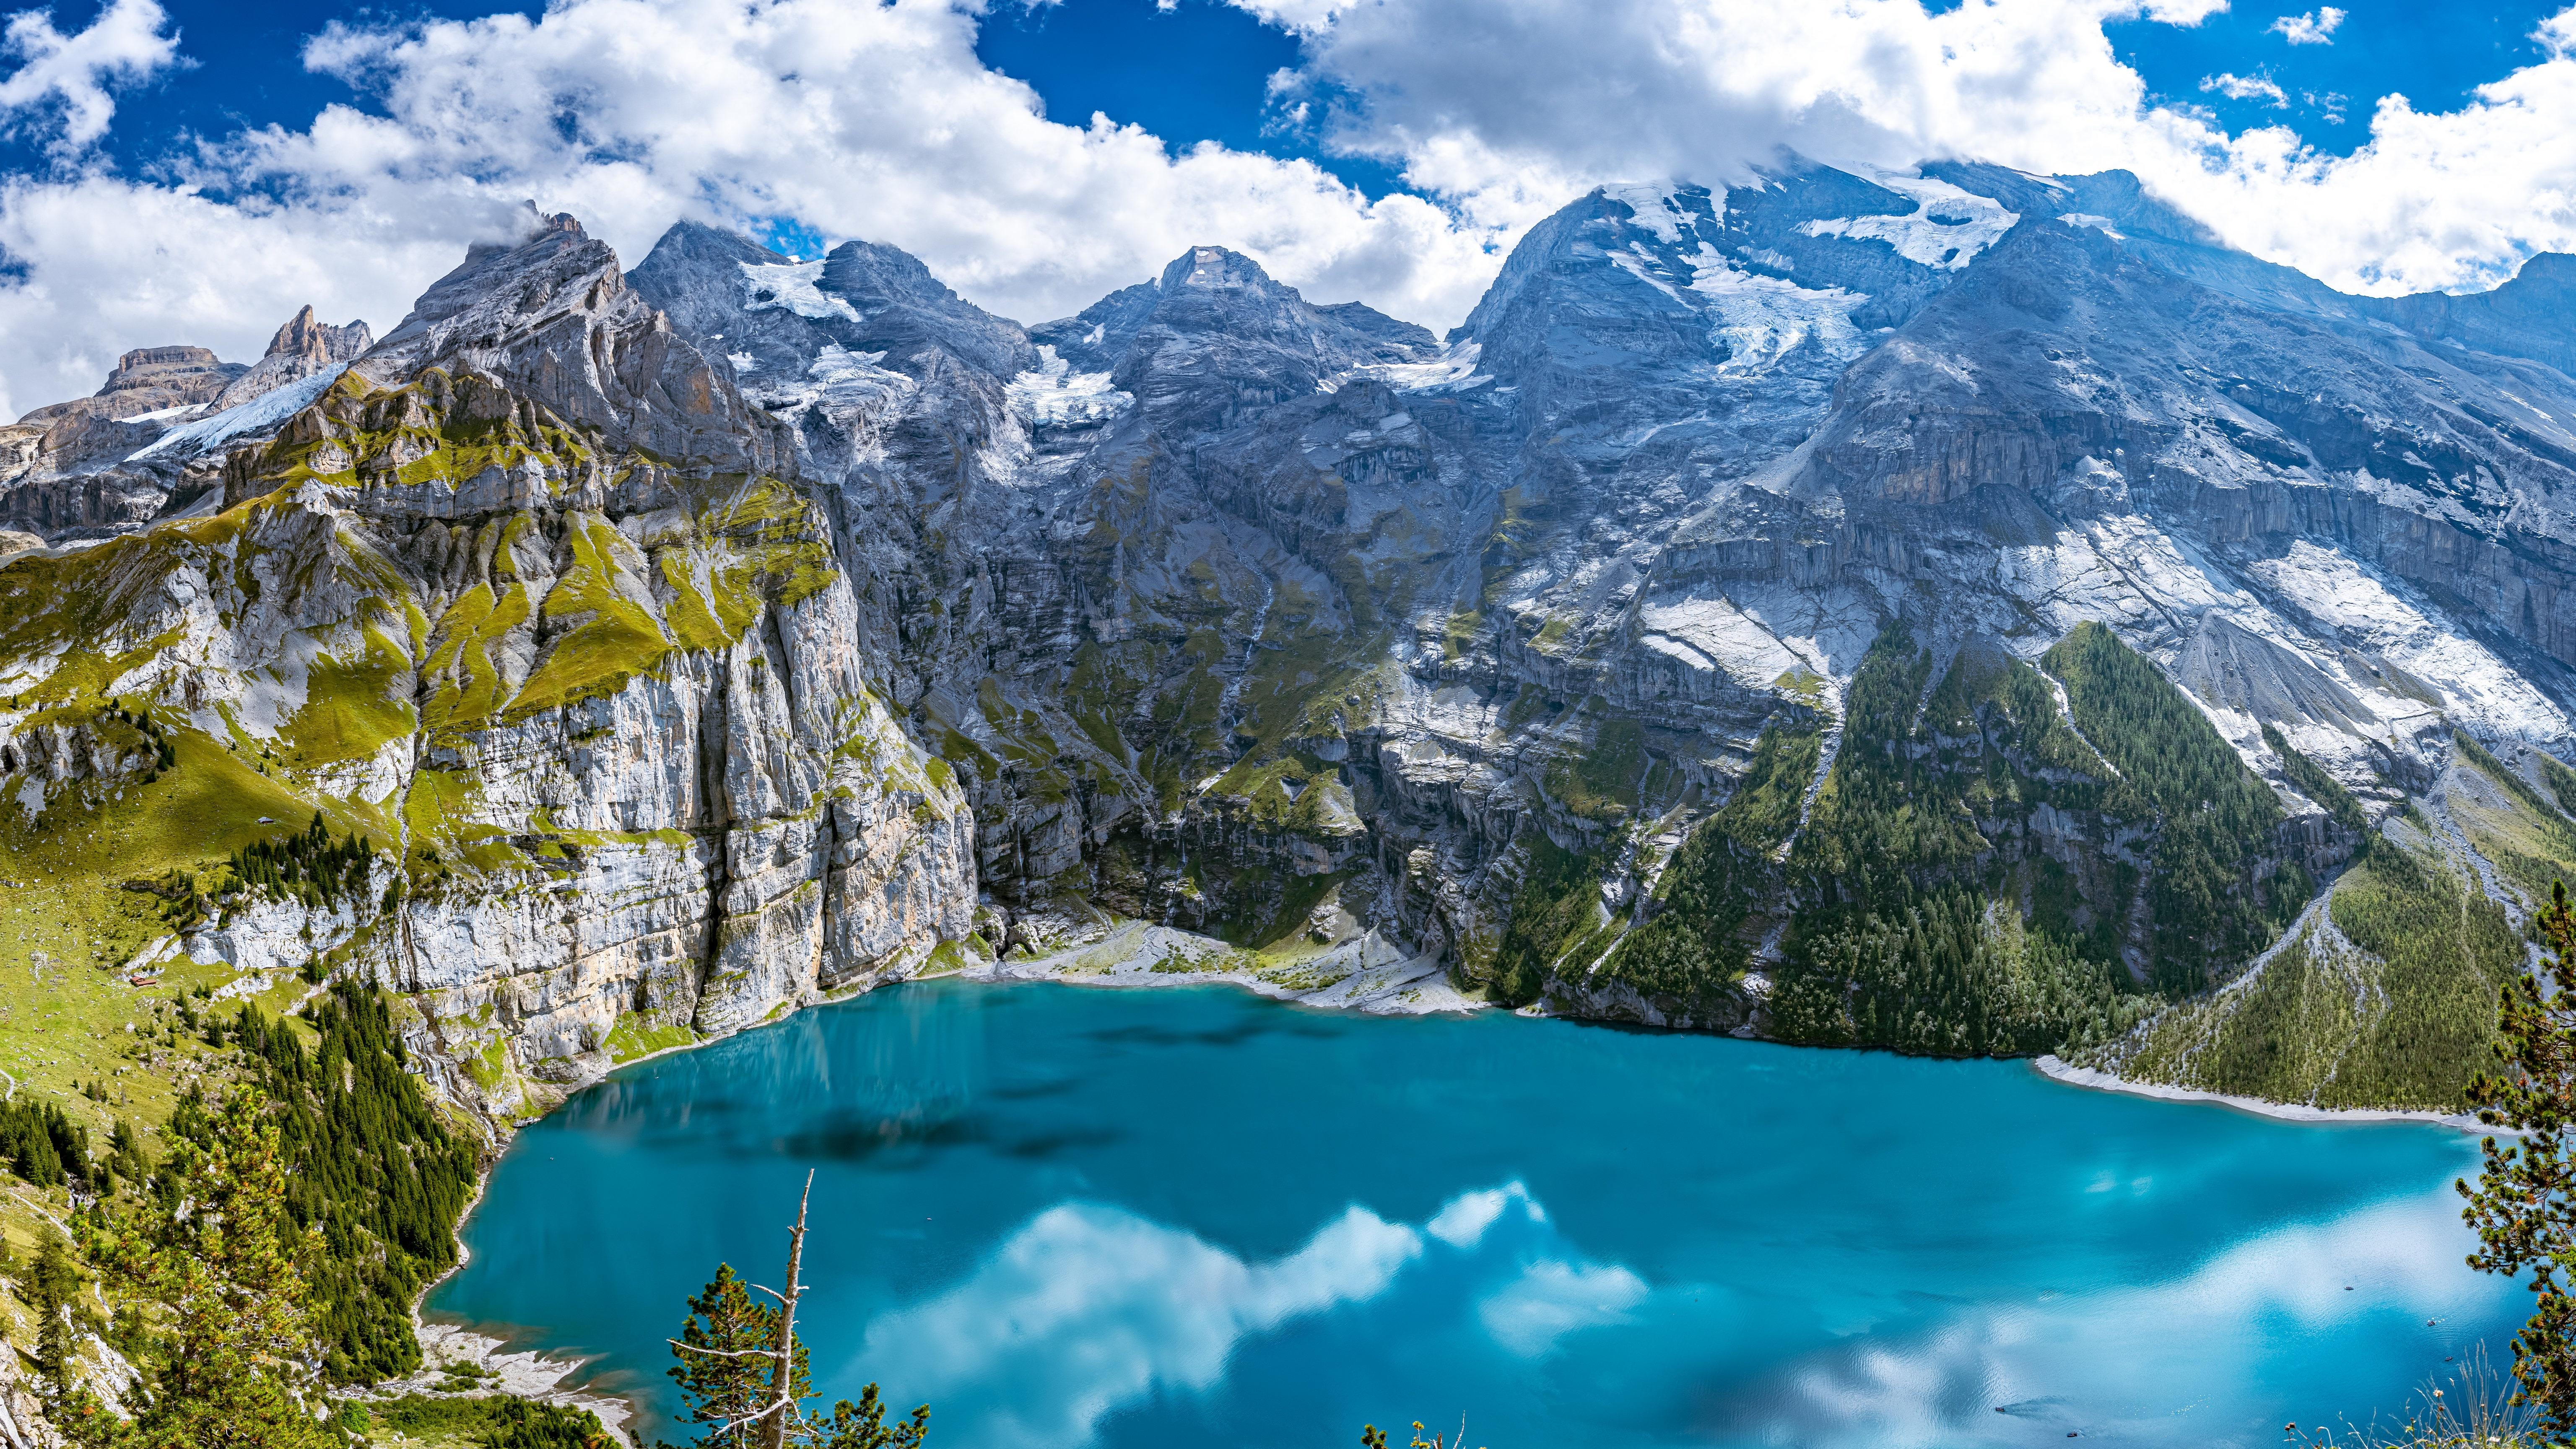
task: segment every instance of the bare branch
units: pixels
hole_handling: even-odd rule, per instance
[[[725,1350],[687,1344],[675,1339],[667,1340],[674,1347],[681,1350],[719,1356],[734,1357],[766,1358],[774,1356],[771,1350]]]

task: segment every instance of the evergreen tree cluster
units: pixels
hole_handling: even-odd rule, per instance
[[[505,1396],[446,1397],[412,1394],[366,1407],[366,1420],[409,1438],[463,1439],[484,1449],[606,1449],[614,1442],[596,1416],[587,1410]]]
[[[20,1094],[0,1104],[0,1155],[5,1155],[10,1170],[23,1180],[40,1187],[60,1187],[72,1179],[87,1183],[92,1172],[86,1129],[71,1121],[59,1105]]]
[[[1584,940],[1607,933],[1610,924],[1602,919],[1600,898],[1601,862],[1597,855],[1563,850],[1541,833],[1530,845],[1522,882],[1514,898],[1507,928],[1495,959],[1488,995],[1499,1004],[1516,1007],[1535,1001],[1561,959],[1576,957],[1588,962],[1590,954],[1576,949]]]
[[[1666,1003],[1686,1005],[1734,988],[1751,963],[1745,923],[1760,909],[1792,915],[1769,1014],[1784,1037],[1942,1054],[2027,1054],[2105,1039],[2140,1018],[2154,1002],[2136,991],[2122,957],[2143,947],[2150,979],[2168,995],[2198,989],[2214,964],[2249,956],[2305,902],[2310,882],[2294,863],[2263,879],[2284,816],[2275,794],[2157,668],[2098,625],[2079,626],[2042,660],[2064,682],[2067,709],[2041,670],[1996,651],[1964,650],[1945,670],[1899,619],[1872,645],[1845,694],[1841,745],[1801,830],[1800,811],[1820,757],[1821,731],[1796,721],[1766,730],[1729,802],[1675,852],[1639,925],[1622,937],[1597,904],[1603,859],[1536,842],[1495,964],[1494,995],[1510,1003],[1534,999],[1549,975],[1591,967]],[[2110,857],[2066,865],[2035,846],[2042,807],[2151,842],[2151,875],[2139,910],[2138,865]]]
[[[2470,1099],[2472,1079],[2496,1040],[2495,994],[2521,976],[2526,952],[2503,907],[2488,897],[2438,852],[2410,850],[2382,839],[2373,841],[2362,866],[2340,882],[2329,905],[2334,924],[2354,946],[2381,959],[2375,987],[2386,1004],[2319,1094],[2320,1105],[2454,1108]]]
[[[120,723],[133,730],[152,751],[154,762],[144,777],[143,784],[152,783],[175,764],[175,752],[159,722],[146,713],[127,709],[121,700],[113,700],[100,713],[99,718]]]
[[[1627,935],[1602,965],[1601,974],[1653,996],[1690,1004],[1739,981],[1750,965],[1750,948],[1738,935],[1762,893],[1777,888],[1781,872],[1772,857],[1790,839],[1819,757],[1821,729],[1804,722],[1764,730],[1746,773],[1723,808],[1680,846],[1658,881],[1650,919]]]
[[[2151,813],[2157,825],[2148,888],[2151,970],[2158,984],[2177,995],[2202,990],[2212,981],[2212,964],[2245,959],[2298,913],[2312,882],[2293,864],[2266,883],[2254,880],[2256,858],[2274,847],[2285,814],[2273,790],[2251,771],[2200,710],[2154,667],[2098,623],[2081,624],[2043,656],[2043,664],[2064,683],[2078,728],[2121,773],[2119,813]]]
[[[302,1264],[320,1251],[317,1234],[297,1231],[283,1209],[289,1171],[269,1106],[255,1089],[235,1084],[215,1103],[193,1093],[174,1128],[152,1197],[133,1206],[98,1204],[75,1220],[86,1255],[128,1299],[116,1333],[139,1375],[117,1391],[122,1409],[111,1409],[88,1386],[54,1382],[46,1413],[74,1449],[339,1449],[343,1439],[317,1416],[319,1395]]]
[[[58,1397],[70,1390],[80,1334],[97,1328],[82,1291],[87,1285],[69,1244],[59,1233],[46,1229],[29,1270],[18,1278],[18,1291],[38,1321],[32,1365],[46,1393]]]
[[[2117,827],[2144,810],[2123,797],[2121,783],[2061,712],[2048,681],[2032,666],[1996,653],[1963,653],[1936,682],[1934,660],[1899,620],[1881,632],[1846,693],[1846,737],[1788,865],[1784,888],[1805,906],[1793,917],[1769,1009],[1773,1030],[1785,1039],[1942,1055],[2028,1055],[2103,1036],[2141,1014],[2117,961],[2126,922],[2116,905],[2079,914],[2081,891],[2057,861],[2022,846],[2027,821],[2043,806]],[[2126,903],[2123,868],[2106,860],[2096,897]]]
[[[361,833],[334,839],[322,814],[317,810],[308,828],[300,834],[272,837],[233,851],[228,861],[239,885],[279,899],[296,899],[315,907],[336,907],[344,899],[362,896],[376,854],[371,840]]]
[[[304,1013],[319,1039],[308,1052],[292,1029],[244,1007],[227,1032],[251,1061],[274,1108],[287,1159],[293,1166],[285,1207],[296,1227],[317,1229],[326,1250],[312,1270],[312,1318],[325,1348],[325,1373],[336,1382],[372,1382],[414,1371],[421,1359],[408,1314],[415,1294],[455,1262],[454,1229],[472,1195],[479,1158],[475,1147],[446,1128],[409,1072],[384,999],[371,988],[343,980]]]
[[[2467,1090],[2481,1124],[2511,1133],[2504,1143],[2492,1134],[2481,1142],[2482,1167],[2476,1183],[2455,1179],[2454,1188],[2466,1201],[2462,1218],[2479,1234],[2479,1247],[2466,1258],[2470,1268],[2529,1283],[2536,1310],[2513,1340],[2517,1403],[2537,1412],[2531,1442],[2576,1443],[2576,1290],[2576,1174],[2576,989],[2576,922],[2563,881],[2552,881],[2549,902],[2532,921],[2549,953],[2538,971],[2515,972],[2497,988],[2493,1066],[2477,1074]]]
[[[1804,918],[1793,928],[1789,954],[1801,969],[1785,973],[1772,1003],[1773,1029],[1785,1040],[1817,1044],[1870,1046],[1924,1055],[2031,1055],[2101,1038],[2137,1019],[2147,1003],[2122,993],[2119,970],[2042,931],[2030,929],[2013,908],[1956,885],[1921,892],[1900,879],[1864,909]]]

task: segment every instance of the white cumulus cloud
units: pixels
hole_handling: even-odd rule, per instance
[[[306,63],[359,85],[367,104],[324,107],[305,127],[268,127],[207,143],[170,183],[111,174],[0,179],[0,243],[24,280],[0,286],[0,332],[16,344],[0,362],[0,414],[88,392],[125,347],[187,341],[245,358],[300,304],[390,327],[424,286],[526,199],[575,214],[631,264],[683,216],[736,224],[786,217],[828,238],[864,237],[909,249],[975,302],[1030,322],[1071,313],[1113,289],[1145,280],[1194,243],[1240,248],[1321,302],[1361,297],[1408,317],[1462,317],[1499,264],[1500,233],[1461,224],[1434,202],[1402,193],[1372,201],[1317,166],[1203,144],[1177,149],[1135,126],[1051,121],[1026,85],[983,68],[973,51],[977,14],[941,0],[560,0],[535,20],[514,14],[386,28],[335,24],[308,44]],[[29,91],[66,70],[49,59],[0,83]],[[65,42],[66,54],[109,50],[87,30]]]
[[[2267,100],[2276,108],[2286,107],[2287,97],[2278,84],[2263,76],[2240,76],[2230,73],[2220,73],[2203,79],[2199,87],[2204,91],[2214,91],[2237,100]]]
[[[1931,156],[1982,159],[2037,172],[2083,173],[2122,167],[2238,245],[2344,288],[2382,293],[2491,286],[2533,251],[2576,248],[2576,14],[2570,6],[2537,26],[2545,58],[2484,84],[2452,112],[2420,111],[2401,93],[2375,98],[2368,141],[2345,156],[2319,151],[2284,123],[2229,133],[2197,108],[2162,102],[2116,54],[2104,27],[2120,20],[2198,21],[2217,5],[2142,6],[2131,0],[1970,0],[1933,15],[1915,0],[1768,0],[1232,0],[1300,35],[1306,63],[1275,88],[1312,106],[1331,143],[1399,165],[1413,182],[1491,224],[1525,222],[1583,183],[1630,176],[1732,181],[1783,145],[1823,161],[1898,166]]]
[[[1298,1251],[1268,1263],[1249,1263],[1190,1234],[1111,1207],[1076,1203],[1051,1208],[1012,1235],[989,1261],[946,1293],[881,1317],[867,1331],[866,1370],[943,1405],[966,1404],[968,1438],[996,1449],[1071,1449],[1089,1442],[1103,1417],[1158,1392],[1201,1392],[1216,1385],[1239,1342],[1302,1317],[1378,1297],[1424,1248],[1420,1232],[1355,1207],[1322,1228]]]
[[[2291,45],[2332,44],[2332,35],[2346,17],[2346,11],[2328,5],[2312,12],[2277,18],[2267,30],[2282,35]]]
[[[51,115],[56,124],[53,145],[58,153],[74,153],[105,135],[115,109],[112,88],[139,83],[176,63],[178,42],[165,31],[167,17],[155,0],[112,0],[90,27],[68,36],[56,29],[48,12],[32,10],[12,15],[0,35],[0,54],[22,62],[0,85],[0,123],[13,133],[23,127],[30,114]]]
[[[2386,292],[2492,285],[2534,249],[2576,249],[2576,7],[2541,22],[2542,60],[2491,81],[2452,112],[2419,111],[2401,94],[2354,101],[2369,138],[2348,156],[2318,152],[2285,121],[2230,134],[2198,107],[2160,101],[2112,49],[2106,24],[2196,24],[2221,0],[1966,0],[1937,14],[1906,0],[1233,0],[1298,37],[1303,61],[1273,80],[1276,114],[1335,148],[1397,166],[1418,193],[1370,199],[1311,163],[1170,140],[1096,116],[1049,118],[1028,86],[983,68],[973,49],[988,0],[555,0],[538,16],[330,26],[308,44],[307,64],[358,86],[363,103],[202,143],[181,163],[140,177],[114,169],[116,90],[187,60],[154,0],[112,0],[91,27],[67,35],[42,11],[9,21],[0,120],[57,148],[54,173],[0,178],[0,417],[90,390],[125,347],[191,341],[246,359],[299,304],[389,327],[423,286],[524,200],[575,213],[632,264],[673,220],[787,221],[828,240],[860,236],[905,247],[976,303],[1029,322],[1067,314],[1201,242],[1235,246],[1320,301],[1357,299],[1438,328],[1463,318],[1521,229],[1598,181],[1671,177],[1735,181],[1784,145],[1834,164],[1897,166],[1963,156],[2044,172],[2125,168],[2237,244],[2350,289]],[[2298,16],[2326,34],[2332,9]]]

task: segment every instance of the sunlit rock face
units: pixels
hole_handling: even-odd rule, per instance
[[[12,567],[5,750],[22,844],[39,849],[114,829],[124,849],[83,866],[164,898],[146,968],[183,954],[233,965],[251,991],[313,963],[402,990],[425,1062],[456,1097],[506,1117],[537,1108],[619,1059],[749,1025],[835,990],[911,973],[973,921],[972,825],[952,773],[913,744],[888,707],[888,679],[792,430],[744,400],[730,376],[627,290],[613,254],[556,217],[515,246],[481,250],[354,367],[326,355],[346,334],[310,338],[326,356],[303,403],[223,454],[218,489],[201,511],[90,548],[25,557]],[[282,866],[238,853],[260,841],[288,842]]]
[[[2571,383],[2548,363],[2565,327],[2537,304],[2551,266],[2485,305],[2356,300],[2224,248],[2119,175],[2044,179],[1977,165],[1857,175],[1791,161],[1745,187],[1605,187],[1531,230],[1471,318],[1444,341],[1354,306],[1315,306],[1236,253],[1205,246],[1073,317],[1024,329],[974,311],[922,271],[863,243],[801,262],[697,227],[676,230],[634,274],[635,289],[732,363],[746,392],[796,424],[831,491],[914,736],[957,768],[976,812],[979,878],[1010,944],[1058,932],[1067,898],[1280,950],[1373,929],[1483,980],[1547,851],[1588,862],[1590,945],[1545,964],[1560,1008],[1766,1030],[1763,969],[1813,900],[1793,881],[1737,928],[1745,952],[1722,989],[1681,993],[1599,972],[1623,934],[1663,909],[1665,864],[1739,789],[1765,730],[1818,737],[1771,852],[1795,866],[1801,820],[1834,798],[1852,683],[1891,623],[1927,662],[1922,690],[2041,657],[2089,620],[2148,658],[2278,804],[2228,856],[2244,928],[2197,970],[2222,979],[2292,902],[2350,860],[2358,836],[2291,782],[2264,726],[2380,812],[2433,777],[2452,730],[2562,747],[2567,676],[2558,607]],[[2170,833],[2164,814],[2025,800],[1967,805],[1973,848],[1921,879],[1971,881],[2032,911],[2033,872],[2078,876],[2069,920],[2133,977],[2152,978],[2174,930],[2137,891]],[[1917,756],[1984,729],[1989,756],[2056,778],[1988,718],[1942,738],[1917,716],[1869,723]]]
[[[1102,937],[1110,917],[1214,934],[1246,949],[1226,969],[1326,990],[1358,963],[1437,962],[1460,988],[1589,1014],[1825,1040],[1878,1040],[1856,961],[1948,910],[2005,984],[1949,992],[2184,996],[2239,971],[2411,798],[2414,840],[2520,907],[2460,801],[2456,731],[2532,793],[2569,746],[2571,349],[2562,258],[2483,298],[2356,299],[2223,247],[2119,174],[2053,179],[1969,164],[1857,175],[1788,159],[1744,185],[1603,187],[1528,232],[1475,312],[1445,339],[1354,303],[1318,304],[1213,244],[1067,318],[1031,326],[985,314],[899,250],[859,241],[804,259],[695,223],[674,228],[632,271],[564,216],[474,251],[379,342],[299,316],[256,370],[210,383],[224,408],[38,453],[67,524],[9,504],[11,526],[97,548],[18,555],[0,631],[0,811],[28,845],[201,779],[235,802],[77,873],[149,884],[183,949],[274,974],[315,955],[402,988],[454,1092],[516,1112],[626,1056],[737,1028],[841,987]],[[320,892],[211,863],[321,810],[325,841],[370,836],[363,878]],[[2058,1004],[1907,1047],[2022,1051],[2136,1020],[2131,1009]]]

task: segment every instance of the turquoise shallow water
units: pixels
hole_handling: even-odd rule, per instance
[[[1311,1012],[1219,987],[1134,992],[945,982],[895,988],[619,1073],[519,1135],[465,1232],[472,1260],[428,1305],[558,1352],[601,1355],[601,1382],[646,1400],[648,1436],[667,1423],[665,1340],[720,1259],[774,1284],[799,1182],[816,1168],[804,1325],[827,1393],[881,1379],[900,1403],[932,1402],[935,1441],[957,1449],[1350,1445],[1361,1423],[1467,1422],[1471,1445],[2018,1445],[2086,1439],[2149,1446],[2277,1445],[2284,1421],[2365,1420],[2480,1340],[2501,1351],[2518,1312],[2511,1286],[2469,1272],[2451,1179],[2475,1166],[2474,1140],[2425,1125],[2307,1125],[2061,1087],[2018,1063],[1929,1061],[1510,1018],[1375,1019]]]

